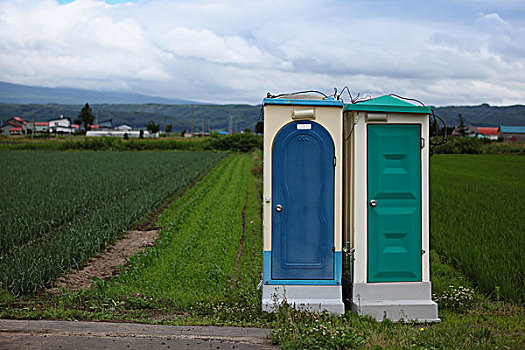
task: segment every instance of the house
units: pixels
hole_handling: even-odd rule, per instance
[[[18,135],[25,134],[27,130],[27,123],[24,119],[17,117],[12,117],[3,123],[0,128],[1,132],[1,134],[8,135]]]
[[[49,126],[50,128],[61,127],[69,128],[71,126],[71,122],[70,118],[67,118],[62,115],[61,115],[59,119],[54,119],[49,121]]]
[[[476,135],[479,137],[486,138],[490,140],[497,140],[498,138],[498,127],[477,127],[478,134]]]
[[[36,134],[37,133],[42,133],[49,132],[49,122],[35,122],[34,124]]]
[[[2,124],[1,129],[1,134],[5,135],[20,134],[21,134],[22,130],[22,126],[19,124],[12,121],[7,121]]]
[[[498,134],[500,139],[507,142],[525,142],[525,126],[500,126],[498,129]]]
[[[78,124],[71,124],[71,122],[70,118],[65,118],[62,114],[59,119],[50,120],[49,123],[49,132],[53,133],[62,134],[72,134],[80,130],[80,125]]]
[[[455,126],[451,134],[453,135],[451,136],[459,136],[463,135],[466,136],[470,136],[472,137],[477,135],[478,133],[478,131],[476,127],[474,126],[466,126],[462,127],[460,126]],[[463,128],[463,132],[462,134],[462,130]]]
[[[49,121],[49,130],[51,133],[60,134],[70,134],[74,131],[72,127],[71,126],[71,120],[61,115],[62,116],[58,119],[54,119]]]
[[[49,132],[49,122],[34,122],[30,121],[28,122],[27,123],[27,129],[28,133],[30,132],[34,133],[38,133],[40,134]]]

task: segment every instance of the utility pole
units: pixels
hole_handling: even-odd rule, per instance
[[[445,128],[444,132],[447,132],[447,124],[448,126],[447,121],[447,113],[445,108],[444,113],[444,117],[445,121],[444,130]]]
[[[229,134],[230,134],[234,133],[232,132],[233,122],[233,116],[230,115],[229,126]]]
[[[194,127],[194,116],[193,103],[191,106],[191,136],[193,139]]]

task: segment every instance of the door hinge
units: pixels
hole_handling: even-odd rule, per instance
[[[336,158],[334,155],[333,160],[333,166],[336,167]]]
[[[425,146],[425,139],[423,138],[421,138],[421,148],[422,150]]]

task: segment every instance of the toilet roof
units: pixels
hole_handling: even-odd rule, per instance
[[[382,112],[411,113],[426,114],[432,113],[429,106],[418,106],[401,99],[388,95],[385,95],[361,102],[350,104],[344,104],[344,111],[359,111]]]
[[[291,105],[314,106],[332,106],[343,107],[343,104],[341,100],[336,100],[332,98],[321,100],[300,99],[282,98],[264,98],[264,105]]]

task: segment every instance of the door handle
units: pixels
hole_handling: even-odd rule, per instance
[[[369,203],[370,205],[370,206],[374,207],[378,204],[377,203],[376,201],[372,199]]]
[[[282,205],[278,204],[279,205],[276,205],[275,209],[277,212],[281,212],[282,210]]]

